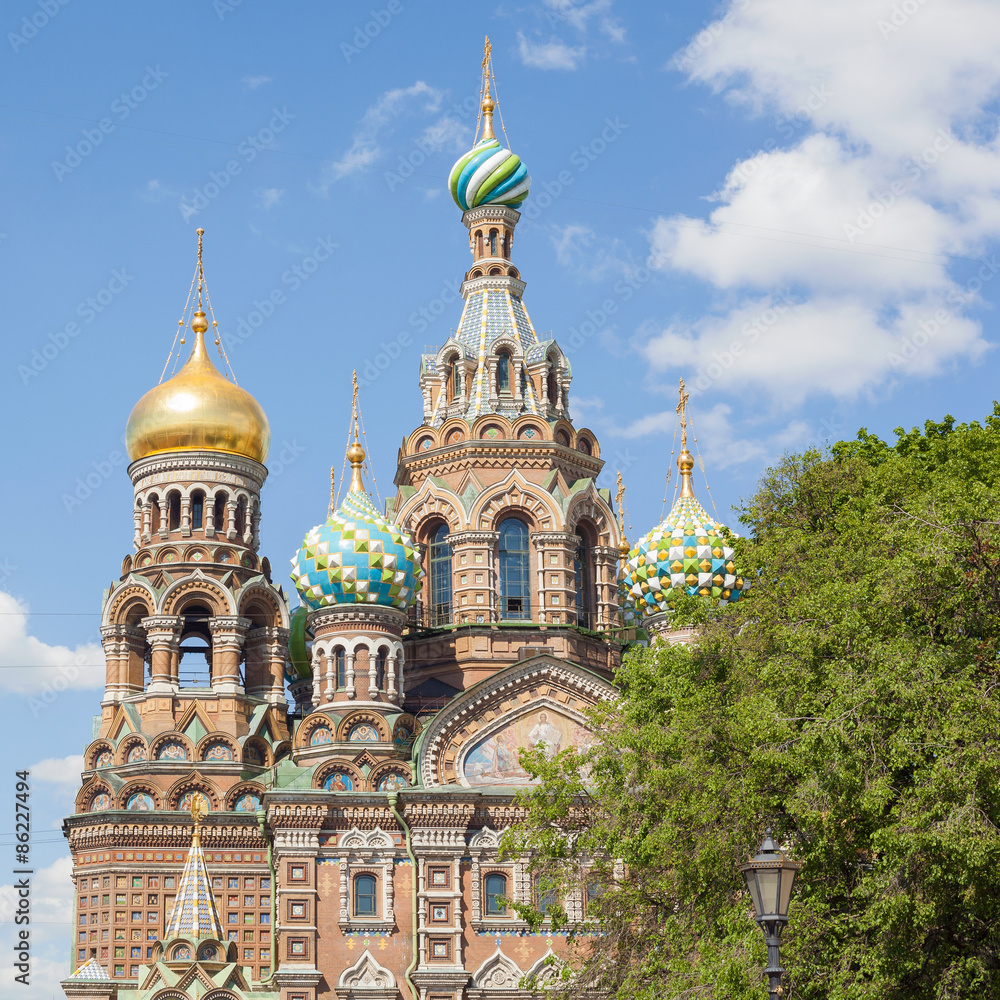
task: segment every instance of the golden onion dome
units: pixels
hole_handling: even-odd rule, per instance
[[[269,424],[263,409],[251,394],[223,376],[212,363],[205,345],[204,334],[209,327],[204,313],[199,307],[191,321],[194,341],[188,360],[173,377],[149,390],[136,404],[128,420],[126,431],[126,447],[131,461],[164,452],[202,450],[223,452],[242,456],[263,463],[267,457],[270,439]]]

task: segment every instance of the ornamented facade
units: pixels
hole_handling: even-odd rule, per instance
[[[523,302],[525,284],[511,258],[514,234],[530,181],[521,161],[495,139],[488,69],[484,74],[483,137],[453,168],[449,186],[468,232],[472,263],[462,287],[464,306],[456,334],[421,359],[419,385],[424,417],[399,450],[395,495],[381,514],[365,491],[356,409],[350,488],[325,522],[309,531],[291,563],[300,605],[294,609],[257,549],[270,429],[260,405],[211,361],[200,233],[195,302],[180,327],[193,340],[184,366],[138,401],[126,430],[134,494],[132,551],[105,597],[102,630],[108,678],[74,813],[64,824],[73,858],[75,973],[63,983],[67,996],[125,1000],[400,998],[431,1000],[528,997],[525,976],[553,976],[566,941],[548,923],[533,932],[509,903],[535,899],[527,859],[500,857],[500,836],[520,815],[514,796],[530,782],[518,759],[519,748],[587,746],[587,707],[615,695],[610,681],[621,658],[618,565],[622,540],[610,494],[596,485],[603,465],[597,436],[571,422],[570,364],[555,340],[537,335]],[[587,919],[584,887],[564,904],[578,923]]]

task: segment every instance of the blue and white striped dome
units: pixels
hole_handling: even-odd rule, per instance
[[[531,180],[526,167],[517,155],[502,146],[497,138],[490,135],[478,143],[455,163],[449,175],[449,188],[455,203],[464,211],[486,204],[502,205],[517,209],[528,195]]]

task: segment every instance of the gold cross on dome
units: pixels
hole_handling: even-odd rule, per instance
[[[679,402],[676,408],[676,412],[680,415],[680,422],[682,433],[682,450],[687,451],[687,432],[688,422],[686,414],[686,409],[690,394],[686,392],[684,378],[679,378]]]

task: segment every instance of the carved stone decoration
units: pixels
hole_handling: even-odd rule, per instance
[[[515,962],[503,954],[498,947],[493,955],[485,961],[473,975],[473,988],[485,990],[517,990],[524,973]]]
[[[390,970],[380,965],[367,948],[356,963],[345,970],[340,976],[335,991],[339,1000],[355,1000],[355,998],[366,998],[366,1000],[396,1000],[398,993],[396,979]]]

